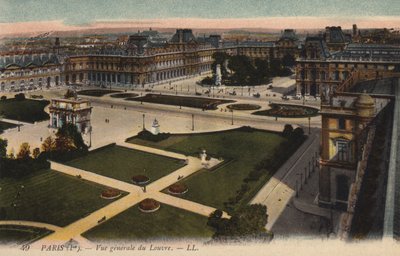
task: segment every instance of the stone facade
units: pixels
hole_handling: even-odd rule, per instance
[[[67,99],[61,98],[59,99],[52,99],[49,108],[50,118],[49,123],[49,127],[55,129],[61,128],[65,123],[70,123],[74,124],[79,132],[83,133],[87,133],[91,131],[91,121],[90,123],[91,110],[92,108],[89,101],[78,98],[69,98]]]

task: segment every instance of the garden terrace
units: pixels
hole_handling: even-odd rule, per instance
[[[168,95],[148,94],[142,97],[132,98],[128,98],[125,100],[153,103],[168,105],[172,105],[179,106],[196,108],[210,110],[216,110],[218,105],[228,103],[235,102],[231,100],[214,99],[212,98],[190,97],[176,96]]]
[[[163,204],[156,212],[148,213],[141,212],[136,205],[107,221],[82,234],[86,238],[94,242],[122,240],[144,240],[149,239],[153,240],[157,239],[192,238],[211,238],[213,231],[207,225],[208,218],[197,214]]]
[[[0,228],[0,245],[17,245],[26,243],[34,241],[39,239],[51,233],[52,233],[52,231],[42,228],[29,227],[25,226],[5,225],[1,225]]]
[[[43,110],[49,103],[49,101],[41,100],[24,99],[20,99],[10,98],[12,99],[0,100],[0,116],[4,118],[25,122],[32,123],[38,121],[49,120],[49,115]]]
[[[270,104],[271,109],[258,111],[251,114],[255,115],[259,115],[276,117],[287,118],[300,118],[317,116],[319,111],[318,109],[311,107],[297,105],[281,104]]]
[[[136,150],[114,145],[110,145],[90,152],[84,156],[65,163],[67,165],[95,173],[112,178],[131,183],[133,176],[140,175],[147,176],[152,182],[184,166],[185,163],[181,160],[158,155]]]
[[[272,168],[272,164],[268,167],[262,166],[260,176],[254,181],[245,183],[244,182],[263,159],[274,159],[278,160],[275,154],[282,143],[289,140],[277,133],[259,130],[245,127],[233,130],[199,134],[177,135],[172,134],[164,140],[157,142],[148,141],[134,137],[127,140],[130,143],[134,143],[163,149],[189,155],[198,156],[202,149],[206,149],[207,153],[212,156],[218,158],[222,157],[226,162],[211,172],[208,170],[202,170],[190,176],[183,181],[188,188],[188,192],[180,196],[186,199],[194,201],[220,209],[226,210],[224,203],[237,196],[237,193],[242,193],[241,198],[237,203],[235,207],[248,203],[257,192],[269,179],[273,175],[277,168],[276,166]],[[285,161],[299,145],[292,149],[286,148],[284,152],[279,152],[280,160]],[[239,192],[243,186],[247,187],[243,192]],[[203,186],[207,186],[206,191]],[[164,192],[168,193],[168,188]]]
[[[103,89],[105,90],[97,89],[88,89],[90,90],[85,90],[77,91],[77,94],[80,95],[90,96],[97,97],[101,97],[108,94],[120,92],[122,91],[115,90],[111,90]]]
[[[82,180],[77,177],[68,176],[51,170],[42,170],[18,180],[10,178],[4,178],[0,179],[0,185],[1,189],[0,198],[0,208],[3,207],[6,212],[5,220],[23,220],[47,223],[59,226],[65,226],[110,203],[113,200],[103,200],[100,196],[105,187],[88,181]],[[13,207],[14,203],[17,206]]]

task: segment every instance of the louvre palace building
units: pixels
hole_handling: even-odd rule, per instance
[[[0,51],[0,78],[1,90],[14,91],[73,84],[103,86],[119,86],[129,88],[140,87],[149,84],[172,81],[177,79],[191,77],[210,72],[213,61],[212,55],[216,52],[224,52],[230,55],[244,55],[254,60],[258,58],[263,59],[282,58],[286,53],[298,58],[300,51],[300,43],[294,31],[290,29],[283,31],[280,39],[275,42],[253,41],[223,41],[220,35],[211,35],[207,37],[195,37],[191,29],[177,29],[175,34],[169,39],[164,38],[156,31],[149,29],[130,36],[122,37],[115,41],[79,44],[66,46],[60,46],[60,40],[56,37],[56,42],[46,50],[28,49],[21,51]]]

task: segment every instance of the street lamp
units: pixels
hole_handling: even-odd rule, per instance
[[[305,182],[303,183],[307,184],[307,167],[304,167],[304,174]]]
[[[310,122],[311,118],[309,115],[308,120],[308,134],[311,134],[310,127]]]
[[[297,173],[296,175],[300,176],[300,191],[302,189],[303,177],[303,173]]]
[[[192,114],[192,131],[194,131],[194,114]]]
[[[142,115],[143,119],[143,130],[145,130],[145,114]]]
[[[229,110],[231,111],[231,125],[234,125],[233,116],[233,109]]]

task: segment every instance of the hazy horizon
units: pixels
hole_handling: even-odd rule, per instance
[[[72,0],[63,0],[59,1],[45,0],[36,1],[32,0],[0,0],[0,37],[15,34],[34,34],[52,31],[71,31],[92,29],[133,28],[153,27],[162,28],[176,28],[211,29],[282,29],[286,28],[303,29],[320,29],[326,26],[342,26],[342,28],[351,28],[352,24],[357,24],[359,28],[377,28],[381,27],[394,28],[400,28],[400,2],[393,0],[380,1],[364,0],[334,0],[330,1],[316,0],[296,0],[290,1],[268,0],[249,0],[245,1],[235,0],[204,0],[200,1],[192,0],[121,0],[117,1],[105,0],[88,0],[84,1]]]

